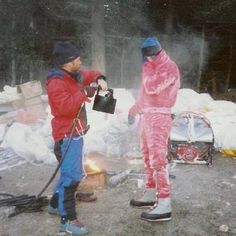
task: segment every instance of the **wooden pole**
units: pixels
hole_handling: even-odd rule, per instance
[[[91,10],[91,28],[92,36],[91,40],[92,54],[92,65],[93,69],[96,69],[105,74],[106,71],[105,66],[105,47],[104,26],[104,0],[94,0],[92,1]]]
[[[228,91],[229,88],[231,76],[232,67],[233,53],[233,32],[231,28],[230,37],[230,41],[229,56],[228,69],[225,85],[225,89],[227,89]]]
[[[197,91],[200,92],[201,82],[202,73],[203,67],[204,54],[205,40],[205,25],[203,25],[202,30],[202,41],[200,47],[199,61],[198,74],[197,87]]]
[[[123,38],[122,42],[122,46],[121,61],[121,70],[120,75],[121,77],[119,86],[122,87],[122,86],[125,87],[124,80],[124,65],[125,51],[125,45],[124,47],[125,42],[123,41],[125,41]]]
[[[11,86],[15,86],[17,82],[16,73],[16,62],[15,45],[15,41],[14,37],[11,37],[11,52],[12,50],[11,55]],[[15,22],[16,24],[15,20],[16,20],[15,18],[15,14],[13,14],[12,17],[12,31],[11,31],[13,35],[15,28]]]

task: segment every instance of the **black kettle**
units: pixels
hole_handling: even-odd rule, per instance
[[[101,89],[102,88],[98,87],[97,92],[95,96],[94,103],[92,109],[98,111],[111,114],[114,114],[116,103],[116,99],[114,99],[113,94],[113,89],[109,89],[107,90],[105,95],[103,96],[98,94]]]

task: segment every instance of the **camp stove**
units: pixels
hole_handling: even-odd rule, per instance
[[[169,141],[169,158],[173,161],[178,163],[199,164],[212,164],[212,154],[214,143],[214,137],[212,129],[210,123],[204,115],[191,112],[183,112],[174,118]]]

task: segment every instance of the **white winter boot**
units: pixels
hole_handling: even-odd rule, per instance
[[[158,198],[158,203],[153,206],[148,212],[144,212],[141,214],[141,218],[148,221],[167,221],[171,220],[171,199],[169,198],[160,198],[159,200]]]
[[[156,202],[156,189],[152,188],[148,188],[144,190],[144,192],[130,201],[130,205],[134,207],[140,207],[138,208],[147,207],[153,206]]]

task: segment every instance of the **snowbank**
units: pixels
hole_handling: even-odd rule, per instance
[[[178,93],[176,103],[172,110],[173,113],[177,114],[184,111],[190,111],[197,112],[202,111],[205,105],[213,101],[213,98],[208,94],[204,93],[200,94],[190,89],[180,89]]]
[[[137,130],[137,126],[129,127],[127,121],[128,110],[135,102],[132,91],[124,89],[114,89],[114,96],[117,100],[116,110],[114,115],[93,111],[92,108],[93,101],[86,105],[88,116],[88,122],[90,126],[90,130],[85,136],[85,153],[98,152],[115,157],[119,157],[123,156],[129,152],[135,147],[137,147],[138,139]],[[213,129],[215,140],[215,148],[219,149],[227,149],[236,150],[236,103],[225,101],[214,101],[209,94],[200,94],[190,89],[180,89],[178,94],[177,101],[172,112],[177,114],[184,111],[193,111],[205,115],[210,122]],[[14,123],[9,127],[5,124],[0,124],[0,140],[2,143],[0,147],[5,148],[11,148],[14,152],[28,161],[49,163],[56,162],[53,152],[53,140],[51,136],[51,127],[50,123],[51,117],[49,105],[46,111],[48,115],[46,119],[33,126],[18,123]]]
[[[126,152],[128,151],[130,145],[128,140],[130,132],[127,121],[128,113],[129,108],[133,105],[135,101],[133,96],[131,92],[125,89],[114,89],[114,96],[117,100],[115,112],[113,115],[95,111],[92,110],[93,100],[90,104],[86,105],[88,114],[88,122],[90,126],[90,130],[85,137],[85,153],[94,152],[99,152],[118,157],[122,156]]]
[[[19,93],[17,93],[17,87],[13,87],[6,85],[5,85],[2,92],[0,92],[0,104],[6,103],[9,102],[16,100],[21,99],[21,97]]]

